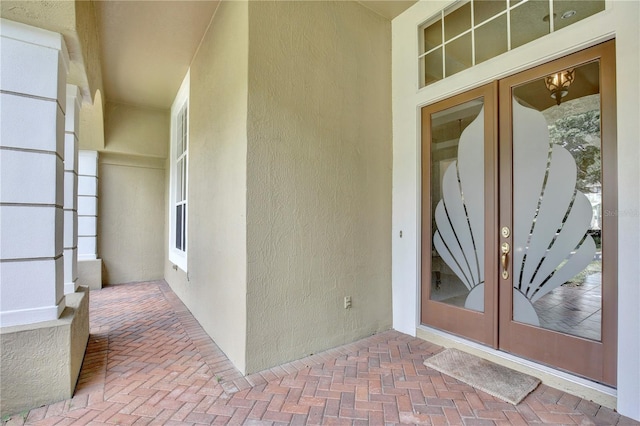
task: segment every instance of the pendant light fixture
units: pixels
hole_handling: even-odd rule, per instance
[[[575,78],[575,72],[574,68],[569,70],[565,70],[545,77],[545,84],[550,93],[551,98],[556,100],[557,105],[560,105],[561,99],[567,95],[569,86],[572,84]]]

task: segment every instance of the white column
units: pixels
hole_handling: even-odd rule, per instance
[[[66,92],[67,96],[65,122],[64,185],[64,294],[76,293],[78,283],[77,264],[78,256],[78,212],[77,208],[78,184],[78,138],[80,103],[81,96],[78,86],[68,84]]]
[[[4,327],[57,319],[65,308],[63,277],[63,185],[64,129],[68,56],[63,39],[60,34],[1,19],[0,28],[0,235],[0,326]]]
[[[98,195],[98,151],[81,150],[79,153],[78,166],[79,183],[78,192],[78,260],[93,260],[97,259],[97,229]]]

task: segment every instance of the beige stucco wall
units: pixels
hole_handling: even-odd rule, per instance
[[[71,62],[70,78],[71,82],[81,87],[83,98],[86,102],[91,102],[95,101],[94,97],[97,91],[103,92],[102,70],[100,45],[98,31],[98,26],[94,4],[92,1],[75,0],[75,32],[74,37],[72,37],[75,48],[79,51],[78,60]]]
[[[166,158],[168,150],[170,115],[168,109],[159,109],[128,105],[120,103],[106,102],[104,114],[105,126],[105,151]]]
[[[391,29],[390,22],[354,2],[249,2],[249,77],[247,189],[247,372],[253,372],[391,328]],[[344,296],[352,296],[353,308],[346,310],[343,306]]]
[[[246,301],[246,158],[248,14],[247,2],[223,2],[218,9],[191,66],[188,217],[188,282],[184,271],[172,269],[172,265],[167,259],[164,277],[207,332],[241,371],[245,369]]]
[[[104,123],[103,104],[102,91],[97,91],[94,97],[94,103],[83,103],[80,111],[79,144],[79,149],[84,150],[89,150],[100,151],[104,149]]]
[[[103,262],[103,283],[108,284],[163,279],[164,256],[163,247],[164,243],[165,205],[164,190],[165,180],[164,159],[101,152],[99,158],[98,211],[98,253]]]
[[[81,145],[82,149],[97,149],[99,153],[98,192],[98,253],[103,262],[103,283],[108,284],[161,279],[164,274],[164,233],[166,205],[165,200],[165,166],[169,137],[169,110],[158,109],[106,102],[104,109],[104,148],[100,149],[98,136],[92,142],[84,141],[81,133]],[[101,111],[101,104],[97,103],[92,107],[85,106],[87,120],[94,120],[87,127],[98,135],[100,123],[97,117]]]
[[[30,1],[12,0],[3,0],[0,4],[0,15],[4,18],[57,32],[61,32],[64,30],[75,30],[75,2],[71,1],[57,2]]]

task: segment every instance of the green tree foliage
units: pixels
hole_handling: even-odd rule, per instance
[[[577,189],[584,193],[600,192],[601,183],[600,110],[594,110],[567,116],[556,120],[549,128],[549,133],[551,142],[565,147],[575,159],[577,168]]]

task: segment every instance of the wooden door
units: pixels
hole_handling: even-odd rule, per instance
[[[611,41],[509,77],[500,81],[500,226],[510,230],[507,236],[500,236],[500,242],[508,252],[500,281],[499,348],[613,386],[616,382],[617,267],[615,85],[614,45]]]
[[[491,346],[497,346],[497,265],[496,261],[497,233],[497,84],[492,83],[422,109],[422,255],[422,322]]]

